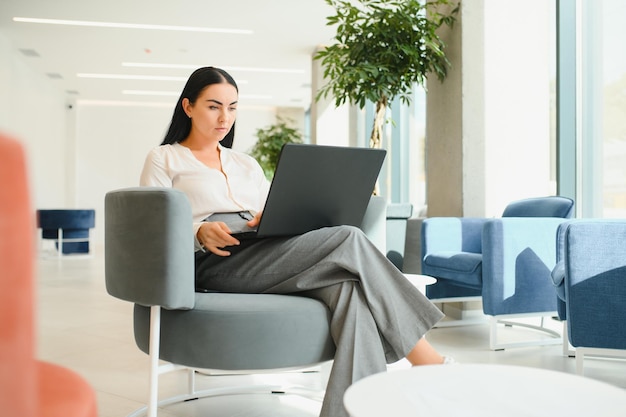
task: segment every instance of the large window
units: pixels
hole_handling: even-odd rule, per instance
[[[560,184],[564,193],[574,195],[578,205],[578,216],[586,217],[626,218],[626,56],[623,52],[622,42],[626,37],[626,3],[622,0],[560,0],[559,5],[560,43],[559,60],[561,67],[559,73],[561,80],[559,96],[560,126]]]

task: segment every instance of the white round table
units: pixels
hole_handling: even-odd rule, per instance
[[[358,381],[349,388],[344,397],[344,403],[350,417],[379,417],[383,416],[404,417],[492,417],[574,417],[578,416],[609,417],[623,417],[626,413],[626,390],[603,382],[568,373],[519,366],[476,364],[422,366],[377,374]]]
[[[433,284],[437,282],[436,278],[431,276],[426,275],[416,274],[404,273],[405,277],[423,293],[425,293],[425,286]]]

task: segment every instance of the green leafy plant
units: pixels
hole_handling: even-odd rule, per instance
[[[330,80],[317,92],[316,101],[331,94],[337,107],[347,102],[363,108],[368,100],[376,104],[376,113],[369,146],[377,148],[381,146],[383,126],[388,105],[397,97],[405,104],[411,104],[411,94],[415,83],[425,86],[427,76],[432,73],[441,81],[445,80],[450,63],[444,54],[445,44],[435,31],[443,25],[452,26],[459,8],[458,2],[451,0],[324,0],[335,9],[336,14],[327,18],[327,25],[337,25],[336,42],[315,54],[314,59],[321,60],[325,79]]]
[[[257,129],[256,134],[258,140],[249,152],[251,156],[255,158],[261,166],[267,178],[271,180],[274,174],[278,160],[280,152],[284,144],[289,143],[302,143],[302,135],[297,129],[290,127],[285,119],[277,117],[276,123],[268,127]]]

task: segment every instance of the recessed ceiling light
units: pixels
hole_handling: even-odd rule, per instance
[[[19,50],[24,56],[31,57],[40,57],[39,53],[35,50],[33,49],[21,48],[23,49],[19,49]]]
[[[110,28],[134,29],[153,30],[176,31],[199,32],[221,33],[232,34],[244,34],[248,35],[253,34],[252,30],[240,29],[218,28],[181,26],[146,24],[130,23],[108,22],[88,21],[55,19],[20,17],[14,17],[13,21],[17,22],[47,24],[75,26],[101,27]]]
[[[301,69],[279,68],[248,67],[223,66],[216,66],[227,71],[252,72],[283,73],[303,74],[305,71]],[[122,66],[128,67],[147,68],[172,69],[196,69],[204,66],[202,65],[179,64],[151,63],[123,62]]]

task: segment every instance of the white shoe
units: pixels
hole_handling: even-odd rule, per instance
[[[442,364],[445,365],[459,364],[458,363],[454,358],[455,357],[447,356],[443,356],[443,360]]]

